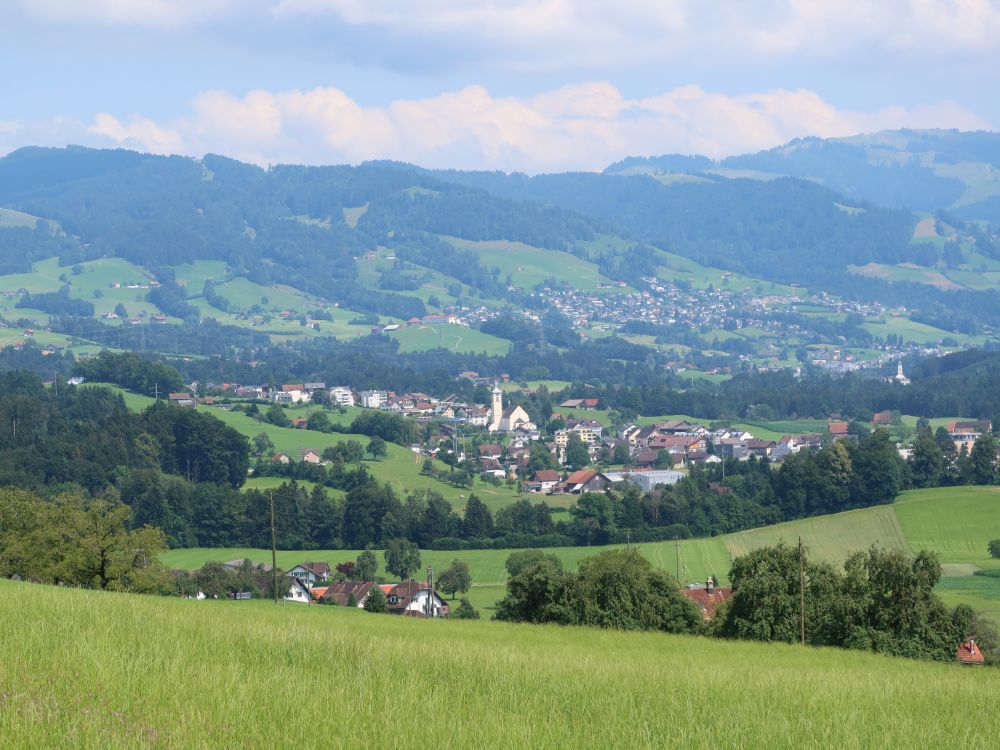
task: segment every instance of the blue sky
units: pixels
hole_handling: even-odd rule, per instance
[[[118,146],[162,153],[220,153],[258,163],[341,163],[388,157],[430,166],[534,172],[599,168],[624,156],[682,152],[718,156],[772,147],[802,135],[842,136],[900,126],[1000,130],[1000,0],[776,0],[706,3],[701,0],[421,0],[3,0],[0,28],[0,154],[28,144]]]

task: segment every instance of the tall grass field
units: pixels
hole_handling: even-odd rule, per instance
[[[480,622],[420,621],[339,608],[262,602],[206,602],[82,591],[2,581],[0,589],[0,738],[10,748],[246,748],[425,747],[571,748],[592,747],[991,747],[1000,735],[1000,682],[992,670],[911,661],[847,651],[717,641],[700,638]]]

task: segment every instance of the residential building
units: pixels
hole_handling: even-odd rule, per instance
[[[386,391],[374,390],[365,390],[360,392],[359,396],[360,400],[360,405],[365,408],[370,408],[379,409],[388,402],[388,394]]]
[[[296,578],[306,583],[310,586],[318,581],[329,579],[330,571],[330,566],[325,562],[310,562],[306,561],[293,567],[288,573],[289,576]]]
[[[353,407],[355,404],[354,392],[349,388],[344,386],[339,386],[329,389],[329,401],[336,406]]]

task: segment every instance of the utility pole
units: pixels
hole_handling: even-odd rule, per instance
[[[676,576],[679,583],[680,581],[680,566],[679,543],[679,538],[675,536],[675,547],[676,569]]]
[[[805,583],[804,570],[803,549],[801,535],[798,539],[800,591],[800,629],[801,645],[805,646],[805,621],[804,598],[804,589]]]
[[[276,541],[275,518],[275,514],[273,494],[273,490],[269,490],[270,512],[271,533],[272,543],[272,568],[273,586],[274,602],[277,607],[278,604],[278,572],[276,564]]]
[[[428,566],[427,573],[428,571],[428,576],[429,594],[427,608],[424,613],[431,617],[434,617],[434,585],[433,570],[432,566]]]
[[[154,383],[154,399],[158,401],[158,383]]]

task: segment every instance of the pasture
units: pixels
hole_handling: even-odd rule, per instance
[[[710,574],[726,582],[732,558],[782,540],[793,545],[801,537],[811,556],[840,564],[851,554],[875,545],[914,553],[924,548],[938,553],[947,577],[940,587],[952,604],[964,601],[1000,620],[1000,580],[971,575],[977,569],[1000,568],[1000,560],[991,560],[985,547],[990,539],[1000,537],[1000,488],[962,487],[911,491],[901,494],[893,504],[804,519],[715,537],[640,544],[635,545],[653,564],[678,576],[683,583],[702,582]],[[456,557],[470,564],[473,584],[471,598],[477,606],[488,608],[504,594],[505,570],[503,565],[511,550],[421,551],[422,564],[441,569]],[[271,559],[269,550],[237,549],[175,549],[164,553],[163,561],[172,567],[194,569],[210,560],[225,560],[244,557],[260,562]],[[340,550],[306,551],[279,551],[279,565],[291,566],[305,559],[320,560],[332,564],[356,558],[360,551]],[[575,568],[580,559],[600,552],[600,547],[546,548],[545,552],[557,555],[568,569]]]
[[[8,747],[244,747],[386,747],[399,744],[401,716],[422,745],[456,747],[880,747],[993,746],[1000,729],[1000,684],[992,671],[904,660],[858,652],[712,640],[697,637],[464,621],[426,621],[338,608],[260,601],[198,601],[95,592],[0,581],[0,733]]]
[[[487,268],[499,268],[501,278],[511,277],[511,283],[515,286],[529,290],[548,279],[565,282],[582,291],[597,291],[600,284],[609,284],[612,280],[602,275],[596,264],[564,252],[530,246],[520,242],[500,240],[473,241],[444,236],[444,239],[457,247],[475,252],[479,257],[480,263]],[[630,291],[615,287],[616,291]]]
[[[453,352],[483,353],[494,356],[502,356],[508,353],[512,342],[466,326],[447,324],[435,324],[433,325],[405,326],[388,334],[400,343],[399,351],[403,353],[443,348]]]

